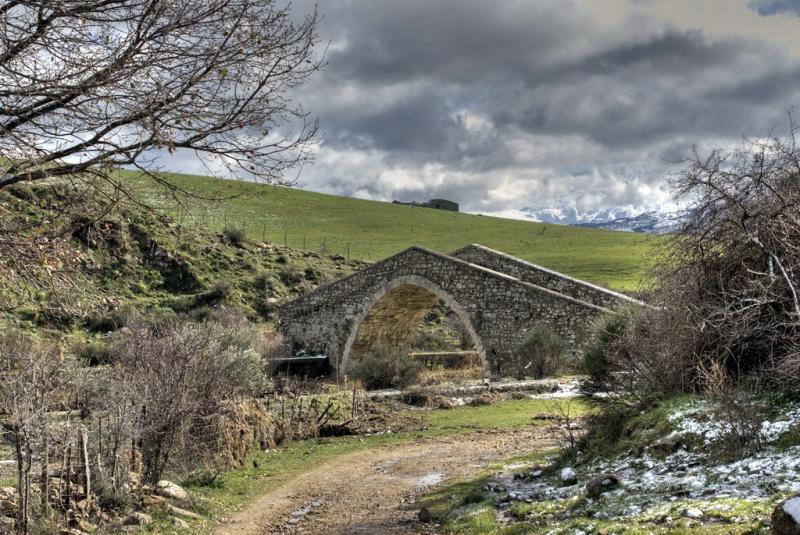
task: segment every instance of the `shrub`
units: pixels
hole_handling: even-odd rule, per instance
[[[216,470],[204,469],[197,469],[186,474],[182,479],[180,483],[182,486],[189,487],[202,487],[219,489],[224,487],[224,480],[221,476],[220,472]]]
[[[619,309],[600,318],[596,323],[591,340],[583,352],[584,371],[589,377],[582,385],[582,392],[590,399],[603,404],[618,403],[632,406],[647,407],[655,401],[693,390],[697,384],[690,353],[684,351],[682,316],[678,311],[664,307],[655,308],[632,306]]]
[[[274,292],[273,279],[272,274],[268,271],[262,271],[258,273],[254,279],[254,286],[257,292],[265,294],[270,294]]]
[[[387,341],[379,341],[373,348],[360,358],[353,368],[352,374],[355,379],[360,380],[364,388],[371,389],[405,387],[415,383],[418,379],[421,368],[420,364],[410,357],[400,348],[391,344]]]
[[[224,239],[229,243],[233,245],[241,245],[244,241],[246,236],[245,233],[245,229],[229,225],[224,228],[222,232]]]
[[[83,346],[80,352],[80,357],[90,366],[107,365],[113,363],[113,352],[107,343],[98,341],[96,342],[91,342]]]
[[[289,266],[279,272],[278,275],[281,280],[285,285],[290,286],[295,285],[299,283],[303,280],[303,276],[300,271],[296,268],[292,266]]]
[[[310,266],[305,268],[304,273],[305,279],[314,282],[318,281],[321,277],[321,272],[317,269]]]
[[[124,312],[117,310],[113,310],[103,313],[93,313],[89,315],[85,321],[85,325],[90,332],[99,333],[113,332],[120,328],[124,323]]]
[[[202,437],[193,436],[193,430],[204,428],[200,423],[209,421],[219,414],[223,403],[244,396],[261,396],[268,385],[260,356],[254,344],[258,338],[258,331],[239,314],[226,310],[215,312],[211,320],[202,325],[176,322],[155,325],[142,321],[133,321],[126,326],[117,345],[117,360],[113,375],[113,400],[135,417],[133,433],[141,438],[141,455],[145,481],[157,481],[168,467],[175,465],[180,468],[192,468],[202,456],[196,450],[196,444],[202,443]]]
[[[540,378],[553,375],[559,371],[563,365],[566,346],[564,340],[549,327],[543,325],[536,327],[530,331],[525,341],[518,350],[515,365],[515,373],[518,377],[531,376],[535,378]]]

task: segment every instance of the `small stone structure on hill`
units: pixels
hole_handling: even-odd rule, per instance
[[[493,375],[501,375],[511,369],[514,354],[535,326],[545,324],[565,339],[572,350],[577,350],[586,339],[588,328],[598,315],[623,304],[642,304],[627,296],[565,275],[479,245],[470,245],[446,255],[417,247],[412,247],[349,276],[319,288],[284,305],[278,310],[279,328],[294,345],[310,353],[328,354],[332,366],[343,371],[348,370],[348,363],[366,353],[382,339],[409,348],[416,328],[434,304],[441,300],[457,315],[472,337],[483,363]]]
[[[430,208],[455,212],[459,212],[459,203],[445,199],[432,199],[425,202],[405,202],[394,200],[393,204],[409,205],[410,206]]]

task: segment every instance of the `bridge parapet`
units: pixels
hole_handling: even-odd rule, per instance
[[[492,249],[478,244],[472,244],[452,252],[449,256],[513,276],[523,281],[528,282],[601,307],[614,308],[627,304],[643,305],[643,303],[626,295],[564,274]]]

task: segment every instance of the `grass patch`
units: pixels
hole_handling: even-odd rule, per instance
[[[566,400],[531,399],[505,401],[490,405],[457,407],[453,409],[432,412],[428,418],[430,431],[437,432],[455,430],[499,429],[520,427],[533,423],[532,416],[538,413],[552,412],[553,403],[564,404],[570,403],[569,408],[573,417],[579,417],[588,414],[589,409],[586,405],[575,399],[570,402]],[[537,422],[545,425],[550,422]]]
[[[591,420],[589,431],[582,443],[581,449],[586,452],[591,452],[591,458],[611,458],[624,454],[629,454],[633,452],[641,452],[649,445],[673,431],[673,426],[669,419],[669,415],[692,403],[695,399],[689,396],[683,396],[665,401],[637,414],[619,411],[612,411],[600,414]]]
[[[559,225],[545,224],[428,209],[328,195],[294,189],[266,186],[259,184],[180,174],[169,174],[169,179],[189,191],[204,197],[230,197],[226,202],[214,202],[192,199],[187,210],[170,204],[169,197],[149,180],[134,172],[121,170],[118,175],[134,186],[142,199],[169,212],[185,225],[201,227],[220,232],[233,226],[242,232],[242,238],[284,244],[299,249],[377,262],[414,244],[447,253],[470,243],[479,243],[562,272],[619,290],[634,290],[639,287],[645,270],[652,264],[652,248],[662,240],[656,236]]]

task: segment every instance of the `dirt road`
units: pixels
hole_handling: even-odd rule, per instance
[[[423,439],[404,445],[378,448],[346,455],[316,467],[262,497],[215,530],[217,535],[320,534],[422,534],[435,532],[434,527],[417,521],[419,506],[414,504],[416,497],[443,481],[476,474],[488,463],[554,445],[554,440],[544,427],[529,427],[520,429],[478,432],[445,438]]]

